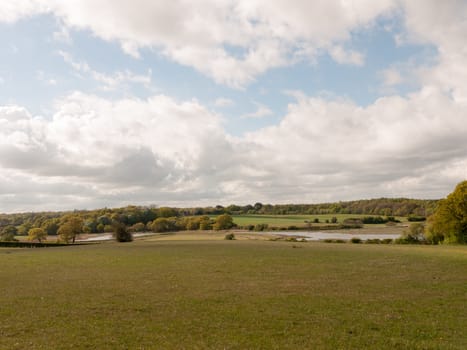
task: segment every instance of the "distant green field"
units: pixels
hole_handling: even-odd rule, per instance
[[[467,247],[453,246],[395,246],[255,241],[161,241],[154,240],[121,244],[109,243],[84,246],[31,249],[19,248],[0,248],[0,349],[467,349]]]
[[[305,220],[313,222],[314,219],[319,219],[320,225],[325,224],[327,219],[330,223],[333,216],[336,217],[339,223],[348,218],[360,218],[370,215],[346,214],[329,214],[324,215],[233,215],[234,222],[238,225],[243,226],[261,224],[265,223],[272,227],[287,227],[293,225],[298,227],[302,227],[306,226]],[[406,221],[406,218],[398,217],[399,220]]]

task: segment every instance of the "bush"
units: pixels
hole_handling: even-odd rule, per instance
[[[362,222],[365,224],[383,224],[389,221],[387,220],[389,219],[385,219],[380,216],[367,216],[362,219]]]
[[[224,239],[227,240],[235,240],[235,235],[233,233],[229,233],[225,235]]]
[[[114,224],[114,235],[115,239],[119,242],[129,242],[133,241],[133,237],[132,233],[128,231],[126,226],[122,223],[118,223]]]
[[[235,226],[233,222],[233,218],[230,215],[226,214],[222,214],[224,215],[219,215],[216,219],[216,220],[213,226],[214,230],[224,230],[229,229]]]
[[[408,221],[411,222],[421,222],[426,221],[426,217],[422,216],[419,216],[411,215],[408,217]]]
[[[362,243],[362,240],[360,238],[356,237],[352,237],[350,240],[350,242],[354,244],[358,244]]]

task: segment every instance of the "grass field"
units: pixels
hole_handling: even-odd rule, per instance
[[[256,241],[228,241],[216,240],[194,241],[165,241],[148,239],[125,244],[109,243],[86,246],[28,249],[0,249],[0,349],[467,349],[467,247],[451,246],[394,246]]]
[[[323,225],[328,219],[330,223],[333,216],[338,219],[338,223],[342,223],[346,218],[361,218],[370,215],[342,214],[327,214],[325,215],[232,215],[235,224],[242,226],[261,224],[265,223],[272,227],[287,227],[293,225],[299,227],[304,227],[308,225],[304,222],[307,221],[313,222],[314,219],[319,219],[319,224],[311,224],[314,225]],[[399,221],[406,221],[406,218],[398,217]],[[213,216],[214,219],[217,216]]]

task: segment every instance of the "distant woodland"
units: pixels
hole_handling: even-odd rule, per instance
[[[169,218],[198,217],[227,214],[234,215],[255,214],[280,215],[307,214],[311,215],[324,214],[360,214],[390,216],[415,216],[426,217],[432,214],[437,206],[439,200],[423,200],[400,198],[395,199],[385,198],[321,204],[278,204],[274,205],[258,203],[243,206],[237,205],[188,208],[182,208],[130,206],[119,208],[107,208],[92,210],[77,210],[69,212],[40,212],[5,214],[0,214],[0,229],[9,226],[14,226],[17,230],[17,234],[26,235],[32,227],[43,228],[46,233],[50,235],[56,234],[61,224],[73,217],[79,217],[83,225],[83,232],[95,233],[112,231],[112,222],[119,222],[136,229],[152,223],[157,219]]]

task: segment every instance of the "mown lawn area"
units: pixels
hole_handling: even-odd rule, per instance
[[[22,248],[0,248],[0,349],[467,349],[467,247],[451,246],[412,246],[274,242],[266,241],[141,241],[126,244],[108,243],[85,246],[28,249]]]
[[[282,227],[286,228],[289,226],[306,227],[308,224],[304,221],[309,221],[313,226],[326,224],[326,219],[331,223],[331,218],[336,217],[340,225],[346,218],[361,218],[372,215],[343,214],[334,214],[312,215],[248,215],[232,215],[234,223],[240,226],[263,224],[267,224],[271,227]],[[397,217],[398,220],[405,222],[408,219],[401,217]],[[318,219],[320,223],[313,223],[314,219]],[[212,216],[212,218],[216,218],[216,216]],[[377,226],[383,226],[382,224]]]

